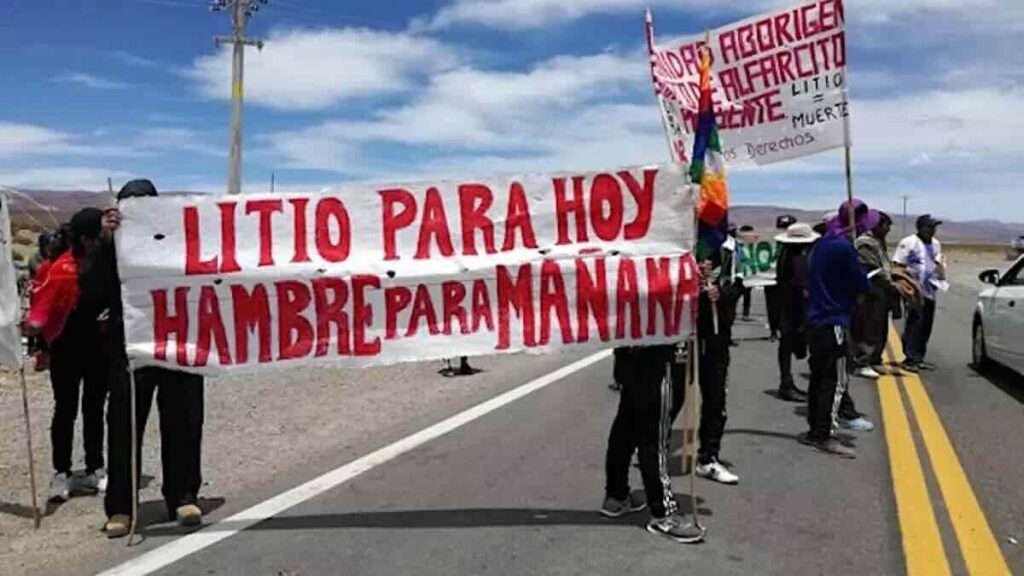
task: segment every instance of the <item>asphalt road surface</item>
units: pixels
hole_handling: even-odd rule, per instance
[[[776,387],[775,348],[758,323],[738,324],[739,347],[734,348],[723,455],[742,479],[738,487],[723,486],[697,479],[698,509],[709,531],[706,543],[687,547],[643,531],[644,513],[612,522],[596,514],[603,495],[603,460],[608,431],[619,397],[609,389],[612,362],[607,356],[460,426],[374,465],[360,475],[354,467],[305,494],[317,494],[292,506],[265,507],[227,521],[215,511],[204,529],[183,538],[176,527],[151,526],[134,562],[118,567],[122,573],[193,574],[438,574],[783,574],[967,574],[986,576],[1024,570],[1024,381],[1000,372],[980,376],[968,367],[973,291],[957,287],[942,299],[928,358],[940,368],[913,378],[854,379],[852,393],[860,409],[879,425],[875,431],[855,434],[859,459],[849,461],[823,455],[797,443],[795,436],[806,428],[800,406],[779,401],[769,393]],[[688,510],[689,478],[676,475],[672,484]],[[297,485],[320,472],[293,471]],[[559,361],[566,366],[581,359],[567,356]],[[890,354],[900,356],[898,341]]]

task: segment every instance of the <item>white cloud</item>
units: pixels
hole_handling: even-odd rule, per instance
[[[70,135],[43,127],[29,124],[13,123],[0,121],[0,158],[22,154],[32,153],[65,147],[70,139]]]
[[[397,93],[411,88],[417,80],[427,75],[449,68],[459,62],[455,51],[437,40],[409,34],[384,32],[365,29],[294,29],[272,33],[263,51],[250,50],[246,52],[245,89],[247,101],[280,109],[305,110],[328,108],[346,100]],[[230,50],[221,50],[217,54],[197,58],[184,74],[196,83],[201,94],[207,98],[226,99],[230,97],[231,59]]]
[[[22,169],[0,169],[0,185],[16,188],[32,188],[90,190],[105,190],[107,186],[107,177],[117,180],[126,179],[132,175],[127,172],[93,167],[81,167],[51,166]]]
[[[581,18],[591,14],[635,12],[639,18],[646,7],[691,11],[706,10],[736,14],[738,18],[781,7],[793,5],[793,0],[742,0],[731,2],[719,0],[691,0],[687,3],[676,0],[455,0],[430,17],[417,19],[413,24],[414,29],[440,29],[459,24],[475,24],[498,28],[524,29],[529,28],[541,28]],[[1018,7],[1010,8],[1007,0],[858,0],[847,3],[847,14],[849,18],[867,22],[890,23],[895,15],[930,12],[982,13],[1014,10],[1017,19],[1023,16]],[[991,18],[988,23],[992,25],[1006,25],[1006,18]]]
[[[100,77],[89,73],[73,71],[67,71],[52,78],[53,82],[71,83],[81,85],[91,89],[102,90],[116,90],[130,88],[129,84]]]
[[[643,125],[649,135],[659,120],[651,97],[649,106],[602,107],[597,104],[622,99],[624,94],[649,94],[644,87],[648,81],[643,58],[610,54],[579,57],[558,57],[544,62],[525,72],[501,72],[462,68],[439,74],[407,105],[378,111],[373,119],[362,121],[334,121],[300,130],[277,133],[263,139],[283,156],[290,167],[349,171],[358,147],[367,143],[384,142],[410,145],[448,147],[455,154],[470,152],[483,155],[488,152],[501,151],[527,156],[564,147],[568,137],[601,140],[611,147],[617,144],[597,135],[603,132],[607,136],[610,129],[634,132],[637,124]]]
[[[125,51],[116,51],[111,54],[118,60],[128,66],[143,68],[156,68],[160,66],[160,63],[154,60],[136,55]]]

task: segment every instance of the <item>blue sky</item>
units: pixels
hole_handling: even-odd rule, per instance
[[[692,34],[787,3],[770,0],[384,0],[372,2],[328,0],[274,0],[251,21],[250,34],[268,40],[264,52],[248,51],[244,190],[266,191],[273,171],[281,190],[309,190],[351,181],[398,181],[428,177],[607,168],[667,160],[666,145],[651,92],[643,43],[643,8],[652,5],[659,39]],[[229,30],[227,15],[209,13],[204,0],[9,0],[0,10],[0,184],[16,187],[104,189],[109,175],[117,185],[134,176],[150,177],[164,190],[222,191],[226,175],[229,55],[213,46],[212,36]],[[847,0],[856,194],[894,211],[910,193],[912,211],[929,210],[954,219],[985,218],[1024,220],[1024,4],[1019,0]],[[733,201],[823,208],[836,204],[845,194],[841,151],[731,174]]]

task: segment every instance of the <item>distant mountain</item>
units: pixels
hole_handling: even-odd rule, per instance
[[[1024,234],[1024,223],[1006,223],[995,220],[955,221],[936,216],[944,222],[940,227],[938,238],[948,243],[1009,245],[1012,239]],[[800,221],[813,224],[819,222],[824,215],[824,211],[811,211],[772,206],[746,205],[730,206],[730,221],[739,225],[752,224],[763,237],[775,235],[775,221],[778,216],[785,214],[793,215]],[[897,240],[901,236],[903,226],[902,215],[892,215],[894,222],[890,240]],[[913,233],[918,215],[907,215],[907,234]]]
[[[16,227],[30,227],[38,229],[40,225],[51,228],[55,219],[61,222],[67,221],[74,212],[83,207],[89,206],[104,207],[112,205],[114,199],[109,193],[86,191],[18,190],[12,197],[11,217]],[[946,242],[974,244],[1008,244],[1014,238],[1024,234],[1024,223],[1006,223],[994,220],[956,221],[945,219],[940,231],[940,238]],[[791,214],[802,222],[815,223],[822,219],[823,212],[762,205],[738,205],[730,208],[730,220],[739,225],[748,224],[754,226],[763,237],[773,236],[775,220],[781,214]],[[894,239],[902,234],[902,216],[897,214],[894,218],[893,235]],[[908,215],[908,233],[912,232],[917,215]],[[189,192],[169,192],[165,195],[187,194]]]

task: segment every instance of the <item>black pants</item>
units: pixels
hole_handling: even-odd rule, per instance
[[[855,411],[852,401],[846,393],[849,381],[847,366],[849,350],[849,330],[841,326],[821,326],[812,328],[809,343],[811,375],[808,392],[808,419],[809,430],[808,437],[814,440],[824,440],[835,434],[838,428],[838,419],[841,414],[841,405],[848,403],[846,409]]]
[[[726,398],[733,316],[727,312],[727,307],[721,301],[713,308],[706,296],[702,294],[700,300],[700,312],[698,324],[699,380],[702,401],[700,427],[699,431],[700,445],[698,452],[698,462],[706,463],[718,457],[727,420]],[[713,309],[717,311],[719,320],[717,334],[711,315]]]
[[[86,471],[91,472],[104,467],[103,449],[104,445],[104,407],[107,396],[107,378],[106,365],[94,340],[69,334],[59,338],[54,342],[51,352],[50,378],[54,396],[54,411],[51,427],[52,463],[55,473],[66,473],[71,472],[74,434],[80,395],[83,424],[83,437]]]
[[[201,441],[204,410],[202,377],[156,368],[144,368],[136,371],[137,434],[139,451],[137,455],[138,473],[141,478],[141,451],[143,434],[155,394],[159,412],[160,424],[162,475],[162,493],[171,516],[179,505],[196,503],[201,483]],[[118,514],[130,515],[132,500],[131,463],[131,420],[130,383],[127,371],[122,364],[112,377],[110,403],[108,414],[110,461],[108,488],[105,500],[105,507],[108,517]]]
[[[685,387],[685,366],[675,362],[675,346],[654,346],[631,349],[619,355],[618,362],[624,378],[618,410],[610,432],[606,457],[606,496],[621,500],[629,495],[629,466],[633,451],[637,450],[641,474],[648,503],[652,515],[661,518],[676,511],[670,483],[667,446],[673,420],[683,406]]]
[[[936,308],[936,301],[925,298],[922,306],[917,309],[911,308],[908,313],[903,336],[904,350],[908,363],[919,363],[923,361],[927,352],[927,346],[932,332]]]
[[[783,312],[782,305],[782,300],[791,289],[778,286],[766,286],[764,290],[769,330],[772,335],[778,335],[780,331],[780,323]]]
[[[745,288],[742,295],[742,312],[743,318],[749,318],[751,313],[752,301],[752,288]]]

